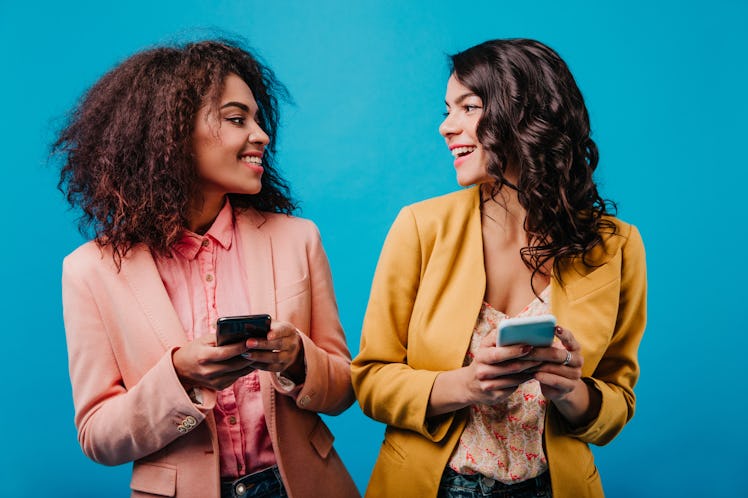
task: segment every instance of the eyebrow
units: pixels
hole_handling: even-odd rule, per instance
[[[470,92],[461,95],[456,98],[454,103],[457,105],[461,104],[463,101],[470,97],[477,97],[477,94],[473,93],[474,92]],[[445,100],[444,104],[448,107],[449,107],[449,103]]]
[[[242,103],[234,101],[232,101],[225,104],[224,104],[219,108],[222,109],[229,107],[237,107],[246,112],[249,112],[249,107],[246,105]]]

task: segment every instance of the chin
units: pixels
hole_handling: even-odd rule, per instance
[[[251,186],[245,186],[241,190],[236,192],[236,193],[246,195],[255,195],[260,193],[262,189],[262,185],[258,183],[257,185]]]
[[[456,179],[458,184],[463,187],[467,187],[480,183],[480,179],[478,178],[462,176],[458,174]]]

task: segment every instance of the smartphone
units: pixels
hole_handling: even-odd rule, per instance
[[[271,316],[267,314],[256,314],[258,315],[235,316],[222,317],[217,319],[217,345],[221,346],[234,343],[241,342],[249,338],[265,338],[270,330],[271,320]]]
[[[540,347],[546,347],[552,344],[555,335],[556,317],[550,314],[536,316],[512,318],[506,318],[501,321],[498,328],[497,341],[497,346],[506,346],[516,344],[525,344]]]

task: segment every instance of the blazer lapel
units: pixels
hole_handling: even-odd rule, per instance
[[[620,286],[620,270],[621,256],[619,252],[612,255],[597,247],[591,260],[601,266],[587,267],[578,259],[566,265],[562,271],[562,283],[554,276],[551,289],[551,308],[560,325],[571,330],[577,340],[581,344],[584,357],[583,375],[591,375],[610,341],[617,317]]]
[[[237,235],[240,240],[246,266],[244,270],[248,287],[248,292],[250,301],[249,308],[253,314],[267,313],[276,318],[275,281],[273,262],[272,241],[267,231],[261,230],[262,225],[266,222],[266,218],[254,209],[236,213]],[[279,440],[277,431],[275,393],[271,378],[273,373],[266,371],[258,371],[266,423],[274,449],[278,451]]]
[[[254,209],[243,212],[237,213],[236,218],[238,236],[240,240],[246,266],[244,269],[247,283],[250,302],[249,308],[253,314],[268,313],[275,319],[276,314],[275,291],[275,278],[273,264],[272,242],[268,233],[260,229],[267,219]]]
[[[144,311],[154,331],[159,338],[165,349],[186,343],[186,337],[182,325],[167,293],[150,250],[141,244],[133,249],[123,262],[121,271],[140,306]]]

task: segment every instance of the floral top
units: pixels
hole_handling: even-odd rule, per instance
[[[498,404],[494,405],[477,404],[470,407],[468,422],[450,459],[449,466],[458,473],[471,475],[478,473],[506,484],[515,483],[533,478],[547,470],[547,462],[543,449],[543,435],[546,401],[536,380],[530,380],[520,385],[515,392]],[[466,355],[464,365],[469,365],[483,338],[497,328],[499,323],[508,316],[485,303],[481,308],[474,330],[469,350]],[[536,298],[516,316],[534,316],[548,313],[550,308],[550,286],[540,294],[541,300]]]

